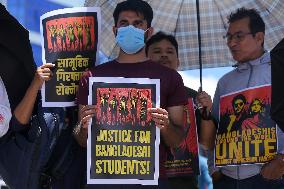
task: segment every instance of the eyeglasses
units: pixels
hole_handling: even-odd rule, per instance
[[[246,33],[239,32],[232,34],[233,35],[229,34],[228,34],[225,36],[224,37],[227,41],[227,43],[229,43],[233,40],[236,42],[242,42],[240,41],[244,40],[245,36],[249,35],[253,35],[253,33]]]
[[[234,107],[237,108],[237,107],[241,107],[245,104],[242,102],[236,102],[235,104],[234,102]]]

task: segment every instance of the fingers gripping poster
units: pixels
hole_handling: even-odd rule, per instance
[[[153,79],[143,79],[96,77],[89,78],[89,104],[95,104],[97,109],[88,132],[88,137],[87,154],[88,160],[87,171],[87,178],[88,184],[135,184],[158,185],[159,165],[159,131],[156,127],[147,109],[155,107],[159,107],[159,95],[160,87],[159,80]]]
[[[45,83],[42,89],[43,106],[55,106],[57,107],[74,106],[76,93],[78,89],[78,83],[83,71],[90,67],[94,66],[96,61],[98,58],[98,50],[100,27],[100,9],[95,7],[84,7],[80,8],[69,8],[52,11],[41,16],[42,58],[43,63],[51,63],[55,64],[53,71],[53,77]]]
[[[249,88],[245,90],[221,96],[220,101],[220,120],[216,139],[215,158],[215,165],[220,166],[261,163],[265,163],[272,160],[277,151],[276,124],[270,119],[271,95],[271,85],[266,85],[253,88]]]

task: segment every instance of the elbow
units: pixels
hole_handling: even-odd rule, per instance
[[[14,116],[18,123],[22,125],[27,125],[29,123],[31,116],[32,115],[28,116],[27,116],[18,112],[19,111],[15,111],[14,114]]]

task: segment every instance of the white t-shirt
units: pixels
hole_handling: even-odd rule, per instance
[[[12,115],[11,112],[10,105],[6,90],[3,82],[0,76],[0,137],[1,137],[6,134],[9,128],[9,123],[11,119]]]

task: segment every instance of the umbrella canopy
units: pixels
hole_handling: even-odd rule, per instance
[[[233,11],[240,7],[253,8],[257,9],[260,13],[266,24],[266,29],[265,48],[269,50],[277,44],[284,36],[284,5],[283,0],[228,0],[224,1],[210,0],[199,0],[200,34],[200,42],[198,38],[198,28],[196,0],[146,0],[152,7],[154,11],[154,17],[152,25],[156,32],[160,30],[170,33],[176,36],[179,44],[179,56],[181,64],[179,68],[183,70],[200,68],[199,47],[201,48],[201,60],[204,68],[227,66],[232,65],[234,61],[232,59],[224,38],[226,34],[228,25],[227,22],[227,16]],[[108,56],[112,58],[117,56],[117,47],[112,30],[114,23],[112,15],[114,9],[118,3],[125,0],[85,0],[85,6],[96,6],[101,7],[102,15],[102,35],[100,49]]]

